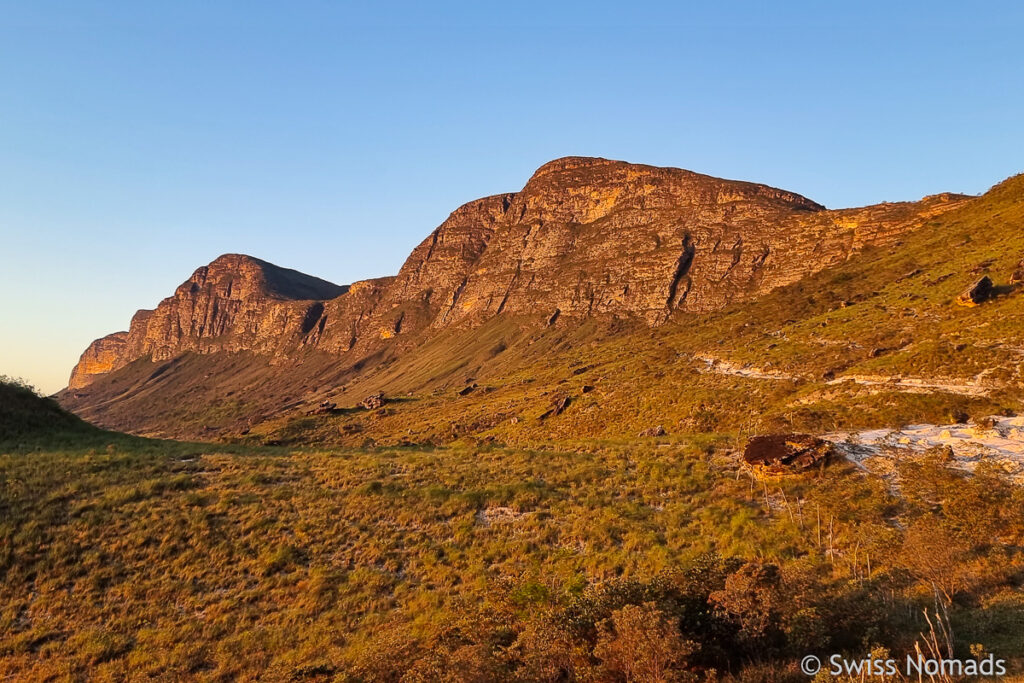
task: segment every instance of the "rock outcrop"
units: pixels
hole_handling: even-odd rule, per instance
[[[376,410],[381,408],[386,404],[386,399],[383,393],[378,392],[363,399],[359,404],[359,406],[367,410]]]
[[[541,166],[520,192],[485,197],[458,208],[412,252],[396,276],[340,286],[243,255],[226,255],[201,268],[153,310],[138,311],[127,330],[93,342],[75,368],[68,386],[77,390],[141,357],[163,362],[185,353],[247,352],[291,360],[311,350],[337,356],[339,363],[353,366],[385,349],[401,351],[450,326],[473,327],[501,314],[534,318],[539,327],[590,317],[630,318],[651,325],[662,324],[678,312],[705,312],[761,294],[843,260],[867,246],[888,243],[934,215],[958,205],[964,198],[943,194],[918,202],[831,211],[797,194],[757,184],[719,179],[675,168],[659,168],[603,159],[568,157]]]
[[[197,270],[154,310],[141,310],[136,313],[127,332],[118,332],[93,342],[74,369],[68,386],[73,389],[85,387],[95,376],[117,370],[137,358],[148,357],[155,361],[167,360],[187,351],[202,353],[249,350],[268,353],[279,351],[283,345],[307,339],[319,320],[327,300],[336,298],[350,289],[244,255],[228,254]]]
[[[974,283],[957,298],[957,303],[964,306],[976,306],[986,301],[993,296],[995,290],[993,281],[988,276],[984,276]]]
[[[72,390],[81,388],[87,385],[94,377],[115,371],[127,363],[129,356],[125,351],[127,344],[128,333],[123,331],[113,333],[92,342],[82,355],[69,380],[68,388]]]
[[[746,445],[743,455],[744,462],[757,474],[767,476],[794,474],[827,463],[834,452],[834,445],[827,441],[807,434],[778,434],[753,437]]]
[[[1022,259],[1017,265],[1011,275],[1010,280],[1010,284],[1016,285],[1024,282],[1024,259]]]

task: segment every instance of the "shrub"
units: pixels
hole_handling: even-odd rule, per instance
[[[639,683],[660,683],[684,680],[695,677],[685,675],[686,657],[698,649],[694,643],[683,640],[678,630],[651,601],[640,605],[628,605],[613,612],[611,617],[601,623],[597,644],[594,649],[594,654],[609,671],[623,675],[627,681]]]

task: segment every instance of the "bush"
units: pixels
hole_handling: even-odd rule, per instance
[[[611,617],[601,623],[597,644],[594,649],[594,655],[602,661],[607,670],[624,676],[626,680],[638,683],[657,683],[686,680],[696,677],[684,675],[687,656],[698,648],[693,642],[683,640],[677,627],[650,601],[639,606],[629,605],[613,612]]]

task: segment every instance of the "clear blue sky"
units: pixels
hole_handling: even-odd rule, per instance
[[[1024,10],[1021,3],[885,2],[410,3],[284,2],[108,2],[0,2],[0,372],[24,377],[48,392],[61,388],[79,354],[94,337],[125,328],[135,309],[153,306],[196,268],[224,252],[247,253],[341,283],[396,272],[406,254],[459,204],[479,196],[519,189],[537,165],[568,154],[606,156],[773,184],[835,207],[914,198],[944,190],[977,193],[1024,168]]]

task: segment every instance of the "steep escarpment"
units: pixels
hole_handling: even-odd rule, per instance
[[[916,225],[924,216],[950,209],[964,199],[947,194],[921,203],[892,204],[833,212],[799,195],[758,184],[724,180],[679,169],[651,167],[599,159],[565,158],[542,166],[519,193],[500,198],[505,211],[489,230],[489,244],[462,279],[452,278],[445,283],[445,306],[434,321],[435,327],[463,319],[477,322],[499,313],[557,312],[570,318],[596,315],[635,316],[651,324],[663,323],[674,311],[705,312],[758,295],[840,261],[868,245],[884,243]]]
[[[762,185],[715,178],[680,169],[651,167],[603,159],[568,157],[541,166],[519,192],[486,197],[463,205],[414,249],[396,276],[340,286],[242,255],[226,255],[201,268],[154,309],[137,312],[128,330],[99,339],[85,351],[69,382],[68,404],[100,422],[119,397],[112,389],[99,391],[94,382],[141,360],[159,365],[185,354],[248,353],[267,360],[269,369],[298,364],[313,352],[348,377],[413,350],[447,330],[471,330],[499,316],[523,320],[537,328],[558,320],[561,326],[586,319],[625,320],[640,325],[657,326],[678,315],[707,312],[753,298],[845,260],[866,247],[893,242],[923,222],[970,200],[954,195],[940,195],[916,202],[831,211],[800,195]]]
[[[79,361],[73,370],[68,385],[68,389],[76,389],[86,386],[97,376],[104,375],[114,371],[125,365],[129,356],[125,351],[128,336],[128,332],[119,331],[93,341],[83,353]]]
[[[142,310],[136,313],[127,332],[118,332],[94,341],[82,356],[69,381],[69,389],[85,387],[96,376],[114,371],[141,357],[149,357],[156,361],[165,360],[187,351],[206,353],[247,350],[274,353],[287,341],[311,333],[311,321],[323,307],[322,301],[339,296],[350,289],[245,255],[228,254],[197,270],[154,310]]]

